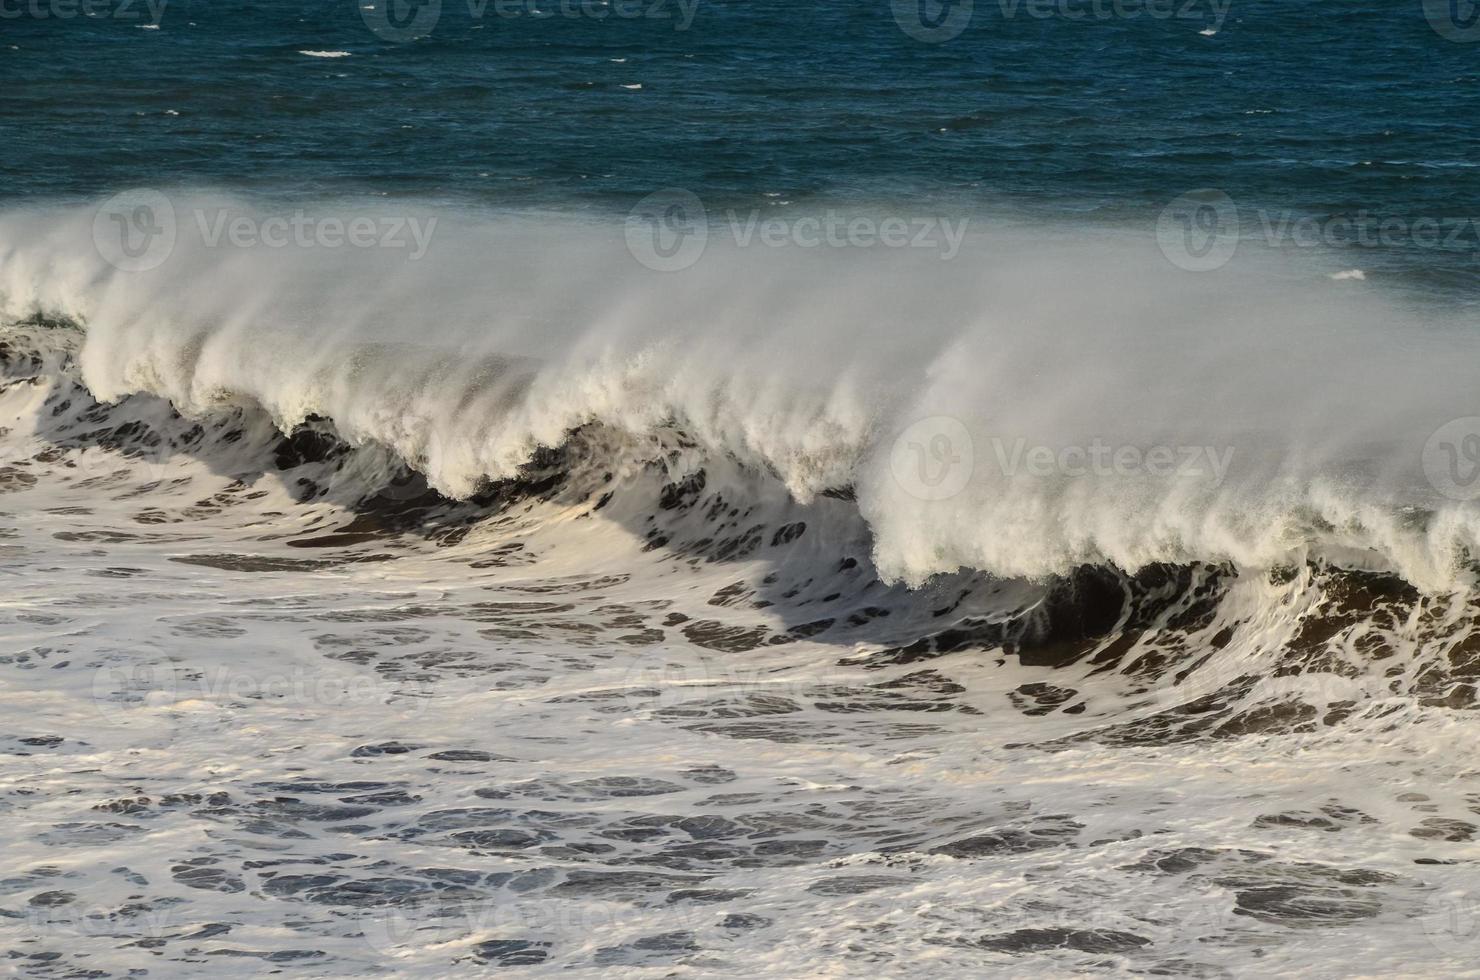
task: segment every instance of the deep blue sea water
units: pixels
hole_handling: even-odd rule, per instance
[[[909,37],[887,1],[800,3],[776,0],[644,0],[623,17],[606,5],[525,1],[471,12],[467,0],[407,5],[407,16],[437,13],[427,36],[399,43],[382,39],[358,1],[166,2],[154,31],[145,3],[101,5],[99,17],[14,16],[48,0],[10,0],[0,26],[0,133],[5,197],[93,194],[141,184],[197,182],[289,194],[365,191],[523,204],[602,205],[671,185],[747,200],[769,190],[792,196],[951,194],[991,202],[1006,198],[1066,209],[1133,211],[1163,204],[1170,188],[1219,187],[1241,202],[1321,213],[1364,208],[1407,216],[1480,214],[1480,44],[1445,39],[1417,0],[1180,0],[1154,9],[1064,0],[1037,17],[1028,1],[977,0],[960,35],[932,44]],[[306,58],[304,50],[349,52],[344,58]],[[948,28],[963,6],[940,8]]]

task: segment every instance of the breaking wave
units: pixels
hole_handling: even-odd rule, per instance
[[[923,251],[743,247],[716,234],[698,263],[678,273],[652,272],[633,259],[617,221],[534,215],[481,215],[342,203],[332,213],[434,229],[418,261],[399,248],[239,248],[211,235],[228,216],[262,221],[262,209],[240,201],[177,195],[178,235],[168,260],[150,271],[123,272],[104,262],[92,240],[95,209],[83,206],[10,212],[0,218],[0,302],[7,320],[63,316],[79,327],[72,350],[84,384],[105,403],[139,392],[164,398],[190,419],[251,406],[287,433],[311,418],[330,420],[339,439],[386,448],[448,497],[465,499],[588,427],[600,428],[617,464],[663,458],[677,480],[719,456],[775,479],[798,501],[845,492],[870,526],[873,558],[885,579],[915,585],[966,568],[1009,577],[1045,578],[1089,563],[1136,572],[1153,564],[1207,562],[1261,570],[1316,561],[1395,573],[1426,592],[1468,587],[1478,525],[1474,508],[1441,495],[1423,467],[1448,464],[1430,434],[1473,413],[1471,367],[1480,339],[1458,319],[1405,307],[1365,284],[1334,282],[1281,256],[1255,256],[1206,276],[1175,268],[1145,236],[1083,235],[979,221],[953,261]]]
[[[426,266],[380,255],[211,248],[183,234],[158,272],[119,273],[86,245],[88,212],[7,214],[3,234],[6,397],[30,399],[32,432],[11,432],[7,481],[34,481],[34,467],[76,467],[72,452],[122,453],[130,467],[103,480],[85,467],[65,479],[143,501],[171,493],[171,458],[188,454],[247,489],[268,473],[303,502],[330,503],[357,517],[335,531],[288,542],[302,548],[349,547],[407,533],[444,548],[483,524],[611,528],[681,562],[759,562],[763,568],[703,602],[764,612],[768,626],[679,617],[687,641],[730,654],[807,639],[847,646],[865,667],[899,666],[967,649],[1003,649],[1024,661],[1098,674],[1095,739],[1142,741],[1337,722],[1364,707],[1380,718],[1396,694],[1432,705],[1469,706],[1480,667],[1470,575],[1475,512],[1435,490],[1422,453],[1434,426],[1462,413],[1467,341],[1453,324],[1309,277],[1246,266],[1208,280],[1160,267],[1134,237],[1087,247],[1010,226],[979,231],[955,269],[929,258],[711,248],[693,269],[666,275],[637,265],[611,223],[525,216],[441,218]],[[1079,690],[1067,682],[1016,693],[1028,713],[1085,711]],[[518,536],[469,561],[513,561]],[[1161,446],[1169,466],[1148,465]]]

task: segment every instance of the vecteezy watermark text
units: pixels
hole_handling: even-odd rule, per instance
[[[1157,242],[1166,258],[1182,269],[1199,272],[1217,270],[1233,258],[1241,242],[1252,240],[1276,248],[1410,248],[1470,252],[1480,258],[1480,216],[1397,216],[1360,209],[1354,212],[1323,215],[1304,214],[1291,210],[1241,209],[1231,196],[1217,189],[1201,189],[1181,195],[1160,211],[1156,228]]]
[[[943,260],[953,259],[958,253],[966,232],[968,221],[965,217],[953,224],[950,218],[929,216],[872,218],[849,215],[829,210],[820,215],[785,219],[775,217],[761,218],[759,211],[753,210],[742,214],[730,210],[725,212],[727,228],[737,244],[745,248],[755,241],[767,247],[797,246],[804,249],[824,246],[836,248],[866,248],[873,247],[938,249]]]
[[[233,247],[368,248],[410,249],[408,260],[416,261],[425,255],[437,222],[436,216],[423,221],[415,217],[398,216],[314,217],[299,209],[290,215],[261,218],[232,212],[227,209],[194,209],[193,214],[202,242],[208,247],[218,247],[224,243]]]
[[[136,651],[136,660],[105,665],[94,672],[92,694],[95,707],[112,724],[126,724],[138,713],[184,701],[198,701],[224,705],[237,701],[255,701],[290,707],[326,707],[336,709],[376,707],[391,703],[419,710],[424,701],[425,685],[417,681],[391,682],[375,674],[310,670],[299,665],[275,670],[256,669],[261,665],[223,666],[188,672],[152,650]]]
[[[123,191],[102,203],[94,214],[92,237],[99,255],[113,267],[129,272],[148,271],[168,261],[183,230],[193,229],[205,248],[328,249],[348,248],[402,250],[410,262],[421,259],[427,252],[437,225],[437,217],[380,214],[313,215],[301,209],[287,214],[256,215],[229,208],[192,208],[183,222],[169,196],[149,188]]]
[[[991,4],[985,0],[890,0],[896,25],[909,37],[925,43],[943,43],[961,35],[980,11],[983,15],[993,5],[1003,21],[1011,21],[1021,17],[1037,20],[1059,19],[1069,21],[1149,20],[1201,22],[1207,25],[1206,32],[1216,33],[1226,20],[1233,0],[995,0]]]
[[[523,19],[539,21],[554,19],[602,21],[613,20],[641,20],[672,23],[674,31],[686,31],[692,25],[700,0],[462,0],[467,16],[477,22],[489,17],[505,20]],[[444,0],[356,0],[363,22],[380,39],[397,43],[413,41],[431,34],[444,14]]]
[[[0,0],[0,20],[34,19],[39,20],[69,20],[78,18],[105,19],[121,21],[141,21],[154,26],[160,25],[168,0]]]
[[[1225,481],[1237,452],[1234,447],[1186,444],[1139,445],[1113,442],[1097,437],[1083,443],[1051,445],[1031,442],[1023,437],[975,437],[961,420],[944,415],[920,419],[900,431],[890,447],[889,466],[896,483],[906,492],[922,500],[946,500],[958,495],[978,476],[1011,480],[1031,479],[1056,480],[1189,480],[1212,490]]]
[[[1221,484],[1228,471],[1235,453],[1234,448],[1203,445],[1155,445],[1144,447],[1133,445],[1117,445],[1095,438],[1085,445],[1060,446],[1030,445],[1022,438],[1009,441],[995,437],[990,441],[994,457],[1003,475],[1010,477],[1021,475],[1046,478],[1057,475],[1070,478],[1128,476],[1139,473],[1154,477],[1171,477],[1208,480],[1214,486]]]
[[[714,235],[728,236],[736,247],[798,248],[911,249],[937,250],[942,260],[951,260],[959,253],[970,220],[964,217],[958,220],[936,215],[871,215],[834,210],[784,217],[754,209],[743,212],[728,208],[715,222],[698,196],[686,190],[670,189],[645,196],[628,214],[624,230],[628,250],[643,265],[657,271],[679,271],[697,263]]]

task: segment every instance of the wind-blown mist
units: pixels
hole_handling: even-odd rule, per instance
[[[327,418],[346,441],[386,445],[453,498],[515,472],[540,447],[560,446],[576,427],[602,427],[634,462],[666,454],[677,470],[723,455],[780,480],[797,499],[850,488],[872,531],[880,573],[912,584],[961,567],[1035,578],[1105,561],[1132,571],[1154,562],[1210,561],[1262,568],[1314,558],[1397,571],[1428,590],[1458,586],[1480,525],[1469,507],[1438,495],[1423,473],[1425,442],[1444,423],[1473,414],[1480,339],[1468,323],[1403,307],[1376,281],[1332,280],[1329,256],[1268,254],[1246,247],[1229,267],[1198,275],[1173,266],[1146,233],[1027,227],[973,217],[961,253],[947,260],[939,249],[740,246],[721,224],[693,267],[657,273],[633,259],[620,220],[422,210],[341,201],[319,213],[417,220],[427,248],[247,248],[209,239],[221,213],[263,216],[246,202],[177,194],[178,239],[168,259],[151,271],[123,272],[103,261],[92,241],[92,206],[15,210],[0,217],[0,303],[7,321],[41,313],[69,317],[86,328],[79,360],[86,385],[104,401],[143,391],[165,397],[188,417],[257,404],[285,431],[313,415]],[[929,467],[956,467],[944,489]]]

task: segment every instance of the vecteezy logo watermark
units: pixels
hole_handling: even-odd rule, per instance
[[[177,701],[182,675],[179,669],[151,648],[133,652],[136,659],[129,662],[110,664],[94,672],[92,687],[93,701],[99,712],[111,725],[126,725],[133,718],[159,706],[172,704]]]
[[[897,485],[911,496],[928,501],[948,500],[965,490],[975,474],[993,471],[1005,479],[1121,479],[1139,477],[1195,480],[1215,488],[1225,480],[1236,452],[1232,447],[1113,444],[1097,437],[1082,445],[1032,445],[1024,438],[976,438],[960,420],[942,415],[918,420],[898,434],[892,444],[889,457],[890,472]],[[984,445],[990,453],[977,452]]]
[[[1214,270],[1226,264],[1236,252],[1240,238],[1240,218],[1237,206],[1227,194],[1214,188],[1184,193],[1161,210],[1156,227],[1157,243],[1164,256],[1175,265],[1188,271],[1201,272]]]
[[[1427,440],[1422,451],[1422,467],[1429,484],[1443,496],[1453,500],[1466,501],[1480,498],[1480,417],[1466,417],[1453,420],[1439,427]]]
[[[970,481],[975,467],[974,445],[970,433],[962,422],[951,417],[937,416],[919,420],[902,431],[894,440],[889,461],[891,474],[902,489],[918,499],[934,501],[948,499],[960,493]]]
[[[677,32],[686,31],[692,24],[700,0],[466,0],[466,11],[471,20],[480,21],[488,16],[504,20],[521,19],[538,20],[561,19],[670,21]],[[432,34],[443,13],[443,0],[356,0],[362,20],[374,34],[384,40],[399,43],[413,41]]]
[[[421,259],[427,252],[439,219],[377,214],[312,216],[301,209],[285,215],[256,216],[225,208],[193,208],[183,224],[168,196],[151,189],[136,189],[117,194],[103,203],[95,213],[91,235],[99,255],[112,266],[127,273],[153,270],[171,257],[182,229],[193,230],[204,248],[331,249],[341,248],[405,250],[409,262]]]
[[[628,249],[641,264],[657,271],[679,271],[698,263],[713,234],[727,235],[736,247],[799,248],[842,248],[935,249],[943,260],[955,259],[965,238],[969,218],[957,220],[936,216],[880,216],[846,213],[830,209],[819,214],[808,214],[792,217],[764,216],[760,209],[741,212],[731,209],[724,212],[723,222],[711,225],[708,212],[699,197],[685,190],[671,189],[646,196],[629,212],[624,229]]]
[[[374,34],[384,40],[397,43],[410,42],[430,34],[439,20],[442,10],[442,0],[376,0],[370,3],[355,0],[364,23]]]
[[[1436,33],[1447,40],[1458,43],[1471,43],[1480,42],[1480,0],[1421,0],[1425,18]]]
[[[624,232],[628,250],[643,265],[656,271],[677,271],[690,267],[702,256],[708,241],[709,227],[707,212],[702,202],[695,194],[683,189],[667,189],[645,196],[629,213],[625,223]]]
[[[974,0],[891,0],[892,11],[895,22],[906,35],[920,42],[934,44],[951,40],[960,35],[971,21],[974,10]]]
[[[108,19],[122,21],[143,21],[158,28],[169,0],[0,0],[0,20],[34,19],[39,20],[67,20],[82,17],[93,19]]]
[[[1203,33],[1216,33],[1225,21],[1233,0],[997,0],[998,13],[1005,22],[1023,16],[1038,20],[1097,21],[1148,19],[1211,22]],[[891,0],[892,11],[896,23],[906,35],[921,42],[935,44],[952,40],[964,32],[974,16],[975,0]]]
[[[149,271],[166,261],[174,249],[176,238],[176,217],[173,205],[165,195],[152,189],[136,189],[121,192],[106,200],[95,212],[92,229],[92,238],[98,253],[107,263],[123,271],[132,272]]]
[[[1471,890],[1463,892],[1439,892],[1432,895],[1426,903],[1426,910],[1421,920],[1425,934],[1435,948],[1447,955],[1471,959],[1480,949],[1480,891]]]

